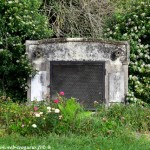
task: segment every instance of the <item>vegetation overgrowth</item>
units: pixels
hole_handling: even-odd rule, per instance
[[[21,101],[26,100],[26,92],[28,88],[27,82],[27,78],[33,74],[35,72],[32,67],[27,58],[28,53],[25,53],[25,40],[34,40],[51,37],[53,31],[49,28],[48,21],[47,17],[39,12],[39,9],[41,5],[41,1],[39,0],[30,0],[32,1],[26,0],[1,0],[0,3],[0,95],[4,95],[8,97],[8,96],[15,100],[17,100],[16,99]]]
[[[58,99],[51,101],[47,100],[43,102],[34,102],[31,104],[19,104],[14,102],[8,98],[4,97],[0,97],[0,125],[6,133],[10,134],[11,133],[17,133],[23,135],[42,135],[51,133],[62,134],[67,134],[72,133],[78,135],[90,135],[95,137],[99,136],[112,137],[110,136],[116,137],[123,134],[133,132],[142,132],[142,133],[150,131],[150,111],[149,106],[135,105],[136,104],[129,105],[125,105],[119,104],[111,106],[108,108],[102,105],[97,104],[95,112],[89,112],[84,109],[74,98],[67,99],[59,94],[58,95]]]
[[[149,0],[144,0],[146,1],[133,1],[129,3],[131,5],[123,12],[119,12],[115,13],[113,17],[107,22],[106,27],[104,32],[104,36],[110,39],[129,41],[130,45],[130,55],[129,74],[129,89],[128,100],[129,102],[138,103],[143,103],[143,101],[147,103],[150,103],[150,57],[150,40],[149,42],[150,34],[150,5]]]

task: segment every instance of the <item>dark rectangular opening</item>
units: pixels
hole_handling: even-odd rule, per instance
[[[77,61],[51,61],[50,64],[50,77],[51,97],[53,97],[57,93],[61,91],[65,91],[65,97],[69,98],[72,97],[76,98],[85,108],[90,109],[94,109],[94,101],[96,101],[100,103],[104,103],[105,93],[105,62],[97,62],[91,61],[93,62],[87,61],[89,62],[81,61],[83,62]]]

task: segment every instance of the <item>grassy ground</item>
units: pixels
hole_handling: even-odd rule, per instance
[[[28,137],[24,137],[16,134],[8,136],[9,135],[7,135],[0,138],[0,149],[6,149],[12,146],[12,148],[17,149],[21,148],[26,147],[26,149],[34,149],[32,148],[38,149],[42,149],[61,150],[149,150],[150,146],[150,141],[145,138],[141,137],[135,138],[127,136],[115,137],[103,137],[97,136],[99,137],[81,136],[74,135],[72,134],[67,136],[63,135],[59,136],[55,134],[53,134],[43,137]]]

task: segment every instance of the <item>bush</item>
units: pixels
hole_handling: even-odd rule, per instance
[[[51,132],[58,126],[62,116],[60,111],[54,103],[51,107],[50,107],[48,103],[42,102],[36,102],[36,101],[31,104],[30,105],[26,103],[22,104],[15,103],[11,100],[7,98],[1,97],[0,98],[0,117],[1,115],[0,122],[0,126],[5,129],[7,133],[18,133],[22,135],[28,135],[26,134],[35,135],[40,135]]]
[[[58,99],[54,100],[54,101],[47,99],[44,101],[39,102],[35,101],[29,104],[27,103],[22,103],[20,104],[16,102],[13,102],[8,96],[8,98],[4,96],[0,97],[0,117],[1,115],[0,122],[0,126],[5,129],[9,133],[16,133],[16,132],[23,135],[30,134],[34,134],[32,135],[39,134],[47,134],[51,132],[62,133],[66,133],[73,128],[74,123],[76,119],[76,115],[80,112],[81,112],[82,108],[79,103],[76,102],[74,98],[66,99],[65,97],[58,95]]]
[[[128,98],[130,102],[144,101],[145,102],[150,103],[150,75],[149,77],[150,71],[150,60],[149,51],[150,44],[149,40],[150,36],[150,29],[149,31],[150,26],[149,22],[150,14],[150,10],[149,12],[150,7],[149,2],[148,0],[142,2],[138,1],[132,1],[128,10],[126,8],[126,12],[122,13],[116,13],[112,19],[107,22],[107,27],[104,36],[109,38],[110,39],[122,40],[126,40],[130,41],[130,61],[131,59],[129,66],[129,96]]]
[[[38,39],[50,37],[52,34],[52,30],[49,29],[48,24],[47,18],[39,12],[39,8],[41,4],[42,3],[38,0],[31,0],[33,1],[25,0],[13,0],[3,1],[4,0],[0,1],[0,94],[6,95],[12,97],[14,98],[12,99],[23,100],[26,96],[26,91],[28,87],[27,84],[27,77],[32,74],[33,70],[26,57],[25,48],[25,40]]]

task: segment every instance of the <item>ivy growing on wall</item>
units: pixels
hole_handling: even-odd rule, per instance
[[[108,21],[107,27],[105,31],[104,36],[110,39],[124,40],[128,40],[130,43],[130,54],[129,75],[129,89],[128,100],[134,102],[144,101],[150,103],[150,53],[149,55],[150,49],[150,10],[150,5],[148,0],[146,0],[142,2],[138,2],[134,1],[130,4],[130,8],[123,13],[116,13],[112,19]]]
[[[52,33],[52,31],[48,26],[48,22],[46,17],[40,13],[39,12],[39,8],[41,4],[40,0],[1,0],[0,3],[0,94],[6,95],[11,97],[12,98],[20,100],[26,97],[27,83],[27,77],[32,74],[33,70],[31,65],[28,61],[26,57],[25,48],[25,40],[36,39],[34,40],[39,39],[51,37]]]

